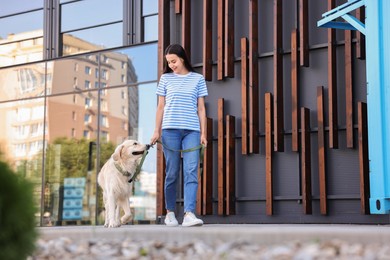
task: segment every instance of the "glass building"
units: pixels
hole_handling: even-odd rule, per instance
[[[34,197],[38,206],[36,214],[37,226],[76,224],[102,224],[101,214],[103,210],[101,193],[96,181],[97,172],[111,155],[117,145],[125,139],[135,139],[147,144],[153,130],[156,99],[155,93],[157,81],[158,0],[43,0],[39,1],[21,0],[16,4],[12,1],[2,1],[0,8],[0,154],[12,167],[16,173],[35,183]],[[153,148],[144,164],[140,180],[135,186],[131,204],[135,221],[155,220],[156,182],[155,152]]]

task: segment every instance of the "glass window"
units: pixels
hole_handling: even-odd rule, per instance
[[[80,1],[63,4],[61,6],[61,32],[77,30],[78,29],[100,25],[114,22],[123,21],[123,0],[83,0],[85,1]]]
[[[158,12],[158,1],[154,0],[143,0],[142,3],[142,16],[144,16],[152,14],[157,14]]]
[[[0,11],[0,16],[8,15],[31,10],[36,9],[43,8],[43,1],[20,0],[18,0],[16,5],[14,1],[2,1]]]
[[[82,53],[99,50],[106,48],[110,48],[122,46],[122,24],[111,24],[108,25],[69,32],[62,34],[63,46],[62,50],[64,56],[74,54]]]
[[[16,99],[38,97],[44,95],[45,87],[45,63],[36,63],[38,64],[20,66],[11,68],[3,69],[0,70],[0,101],[3,101]]]
[[[29,62],[37,61],[43,59],[43,10],[39,10],[26,13],[0,18],[0,66],[6,66]],[[15,5],[12,1],[13,5]]]
[[[158,40],[158,15],[153,15],[155,16],[149,16],[144,18],[144,40],[145,42],[150,41],[154,41]]]

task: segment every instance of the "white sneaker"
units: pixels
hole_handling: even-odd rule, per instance
[[[165,221],[164,221],[166,225],[170,227],[174,227],[179,225],[174,212],[168,212],[165,218]]]
[[[187,212],[184,217],[182,225],[184,227],[197,226],[201,226],[203,225],[203,221],[202,220],[197,218],[192,212]]]

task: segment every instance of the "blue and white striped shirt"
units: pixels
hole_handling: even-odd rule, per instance
[[[156,94],[160,96],[165,96],[165,102],[162,129],[182,129],[200,131],[200,125],[197,106],[199,97],[203,97],[208,95],[207,87],[203,75],[195,72],[190,72],[185,75],[181,75],[173,73],[168,73],[162,74],[157,89]]]

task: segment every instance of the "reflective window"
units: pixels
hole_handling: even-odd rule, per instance
[[[0,18],[0,66],[6,66],[28,62],[42,60],[43,56],[43,10],[40,10],[2,18]],[[18,56],[14,54],[18,52]]]
[[[62,35],[63,43],[62,51],[64,56],[72,54],[76,54],[99,50],[106,48],[118,47],[122,45],[122,24],[112,24],[108,25],[75,31],[66,33]]]
[[[39,63],[37,64],[27,65],[5,69],[0,69],[0,101],[29,98],[43,96],[45,87],[45,63]]]
[[[142,3],[142,15],[144,16],[152,14],[154,14],[158,13],[158,1],[154,0],[143,0]]]
[[[43,2],[45,1],[37,0],[18,0],[16,5],[14,1],[1,1],[0,16],[8,15],[17,13],[31,10],[41,8],[43,8]]]
[[[65,4],[61,4],[61,32],[77,30],[77,29],[101,25],[114,22],[123,21],[123,0],[85,0],[83,1],[72,2]]]
[[[34,183],[34,200],[37,207],[36,217],[37,215],[36,223],[40,224],[40,207],[42,180],[42,164],[44,140],[44,98],[0,103],[0,149],[4,157],[15,172],[20,176],[25,178]]]
[[[149,16],[144,18],[144,41],[146,42],[150,41],[154,41],[158,40],[158,16],[156,15],[152,16]]]

